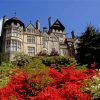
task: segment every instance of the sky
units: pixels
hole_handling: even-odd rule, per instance
[[[91,24],[92,25],[98,29],[100,29],[100,0],[0,0],[0,18],[4,17],[2,16],[8,16],[6,17],[10,18],[14,16],[15,16],[14,12],[15,13],[16,11],[16,15],[20,20],[24,22],[26,26],[30,23],[30,21],[32,22],[34,26],[37,19],[40,21],[41,30],[43,30],[43,27],[48,27],[48,19],[51,15],[52,18],[52,20],[53,24],[56,20],[57,19],[59,19],[63,25],[64,25],[66,29],[65,30],[67,34],[67,36],[70,36],[71,31],[74,30],[77,36],[81,35],[81,33],[85,31],[86,27]]]

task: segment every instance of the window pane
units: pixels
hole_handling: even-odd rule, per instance
[[[28,47],[28,55],[30,56],[34,56],[35,54],[35,47]]]
[[[27,36],[27,43],[35,43],[35,37],[31,36]]]

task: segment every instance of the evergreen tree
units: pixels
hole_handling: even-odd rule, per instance
[[[100,60],[99,62],[100,58],[100,32],[97,30],[92,26],[88,26],[86,30],[82,35],[81,37],[80,35],[79,41],[80,41],[78,45],[77,53],[76,57],[78,62],[81,64],[88,64],[89,65],[94,62],[98,65],[100,64]]]

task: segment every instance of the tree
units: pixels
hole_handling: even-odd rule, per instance
[[[78,63],[82,64],[86,64],[90,65],[90,64],[95,62],[96,64],[100,65],[100,60],[99,62],[100,56],[100,33],[97,29],[92,26],[88,26],[86,29],[86,30],[82,35],[81,37],[80,35],[79,41],[81,42],[78,43],[78,47],[76,56]]]

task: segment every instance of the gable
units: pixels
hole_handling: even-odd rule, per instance
[[[35,28],[31,22],[26,28],[26,32],[30,33],[34,33],[35,32]]]
[[[34,25],[31,23],[25,28],[30,29],[35,29]]]
[[[65,28],[59,20],[57,19],[53,25],[52,24],[51,29],[53,29],[64,30]]]

